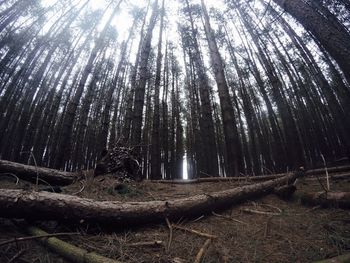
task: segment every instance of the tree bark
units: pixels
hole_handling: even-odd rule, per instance
[[[339,166],[327,168],[328,172],[331,173],[345,172],[350,170],[350,165],[346,165],[342,166]],[[325,173],[325,169],[324,168],[321,168],[317,169],[309,170],[305,173],[308,175],[313,175]]]
[[[31,166],[13,162],[2,160],[0,160],[0,173],[10,173],[14,174],[20,178],[27,181],[34,181],[35,183],[37,177],[53,185],[67,185],[72,184],[79,177],[73,173],[65,172],[57,170],[47,168]]]
[[[231,176],[239,176],[240,167],[240,161],[242,158],[240,150],[240,145],[236,123],[234,110],[229,92],[227,83],[224,71],[224,64],[219,51],[214,33],[211,27],[210,22],[209,16],[205,5],[203,0],[202,0],[201,5],[203,13],[204,25],[206,35],[211,59],[211,63],[213,70],[218,89],[218,93],[220,102],[223,125],[224,137],[226,145],[226,173]]]
[[[160,93],[161,69],[162,63],[162,39],[163,35],[164,13],[164,0],[162,2],[161,16],[159,37],[158,46],[158,51],[156,65],[156,75],[154,91],[154,100],[153,123],[152,127],[151,148],[151,177],[154,179],[158,179],[162,178],[161,167],[161,157],[160,134],[160,101],[159,97]]]
[[[330,179],[331,178],[333,180],[350,180],[350,173],[343,173],[341,174],[331,175]]]
[[[201,135],[201,140],[200,145],[196,147],[206,154],[201,154],[197,152],[197,163],[198,161],[197,170],[198,176],[204,177],[207,174],[214,176],[219,173],[218,166],[218,154],[216,142],[216,137],[213,119],[212,101],[210,97],[210,92],[211,88],[204,64],[198,41],[197,30],[195,27],[193,16],[193,11],[188,0],[185,1],[188,13],[190,25],[187,32],[188,36],[183,35],[182,40],[184,44],[184,48],[187,48],[190,60],[193,62],[197,76],[194,81],[198,84],[198,90],[200,101],[198,114],[199,120],[199,131],[196,132]]]
[[[265,175],[251,176],[229,177],[213,177],[201,178],[190,180],[152,180],[153,183],[177,184],[184,184],[201,183],[214,182],[237,181],[245,181],[243,180],[252,181],[258,181],[271,180],[283,177],[289,175],[288,173],[281,173],[277,174]],[[350,173],[345,173],[350,171],[350,166],[340,166],[338,167],[331,167],[327,169],[330,174],[330,179],[335,180],[350,179]],[[306,171],[305,174],[308,176],[316,175],[325,174],[325,168],[321,168],[319,169],[315,169]],[[311,179],[310,177],[305,180],[317,180],[313,176]],[[333,173],[337,173],[340,172],[345,172],[342,174],[338,174],[332,175]]]
[[[350,253],[349,253],[335,257],[331,258],[318,261],[313,262],[316,263],[346,263],[350,261]]]
[[[153,222],[163,222],[164,218],[175,219],[182,217],[192,217],[208,213],[214,210],[223,209],[246,200],[271,193],[277,187],[286,184],[293,183],[298,177],[303,176],[303,173],[298,172],[274,180],[270,180],[262,183],[253,184],[213,193],[196,195],[191,197],[165,201],[135,202],[101,201],[96,201],[80,197],[53,193],[37,192],[32,192],[21,190],[2,189],[0,192],[0,205],[1,217],[14,218],[68,220],[78,222],[83,219],[86,222],[120,226],[125,225],[138,225]]]
[[[133,114],[131,134],[131,140],[133,145],[140,145],[142,137],[142,129],[143,111],[145,99],[145,91],[146,85],[148,78],[148,66],[149,58],[151,50],[151,45],[153,30],[155,26],[159,12],[158,4],[158,0],[153,3],[153,9],[147,31],[142,44],[142,48],[140,53],[139,72],[139,81],[135,88],[134,105],[133,110]]]
[[[78,247],[74,246],[55,237],[51,237],[47,238],[42,238],[37,240],[41,243],[71,262],[84,263],[97,263],[101,262],[108,263],[121,263],[121,262],[102,256],[93,252],[89,252],[85,250]],[[48,233],[36,227],[26,227],[27,232],[32,235],[35,236],[47,235]]]
[[[343,27],[336,26],[328,21],[326,17],[321,14],[318,9],[301,0],[273,0],[296,19],[319,40],[322,45],[337,62],[342,70],[347,80],[350,81],[350,36]]]
[[[300,196],[301,201],[303,204],[315,206],[315,205],[319,205],[323,207],[348,208],[346,209],[350,209],[350,192],[317,192],[315,193],[305,193]]]
[[[272,175],[254,176],[250,176],[230,177],[208,177],[189,180],[152,180],[153,183],[178,184],[189,184],[198,183],[219,182],[240,181],[258,181],[271,180],[276,179],[289,174],[274,174]]]

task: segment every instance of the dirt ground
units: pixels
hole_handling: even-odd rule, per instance
[[[217,236],[206,251],[201,262],[205,263],[224,262],[310,262],[343,254],[350,250],[350,210],[334,209],[324,209],[317,207],[307,207],[300,204],[298,200],[284,201],[273,195],[269,195],[262,198],[247,201],[224,211],[215,211],[210,215],[204,215],[194,219],[183,218],[177,222],[170,222],[178,225],[205,233]],[[79,235],[59,237],[59,238],[77,246],[126,263],[147,262],[178,263],[193,262],[198,252],[205,242],[206,238],[193,233],[174,228],[169,248],[169,228],[164,220],[164,224],[151,225],[135,228],[117,229],[107,232],[100,226],[91,226],[87,225],[73,226],[55,222],[35,222],[35,224],[50,233],[59,232],[79,232]],[[246,184],[251,182],[229,182],[190,184],[186,185],[176,184],[165,184],[146,182],[137,183],[133,182],[126,182],[120,183],[112,176],[92,178],[88,174],[85,181],[63,188],[63,193],[101,200],[138,201],[164,200],[184,197],[201,193],[208,193],[222,190]],[[0,262],[22,262],[27,263],[68,262],[39,244],[34,240],[29,241],[16,242],[0,246]],[[6,219],[0,219],[0,243],[15,237],[23,237],[28,235],[10,220]],[[298,182],[298,192],[309,191],[321,191],[321,186],[317,180],[303,180]],[[340,181],[331,183],[331,190],[350,190],[350,181]],[[17,185],[1,180],[0,184],[1,188],[16,188],[23,187],[23,182]],[[158,245],[144,246],[136,243],[160,241]],[[9,260],[21,251],[22,255],[13,261]],[[261,214],[248,212],[247,210],[262,212]]]

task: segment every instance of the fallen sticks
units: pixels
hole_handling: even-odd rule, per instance
[[[207,239],[204,244],[200,249],[196,256],[194,263],[200,263],[205,252],[208,248],[211,242],[211,239]]]
[[[173,228],[176,229],[182,230],[188,232],[192,233],[196,235],[197,235],[211,239],[215,239],[218,237],[215,235],[213,235],[205,233],[195,230],[194,230],[190,228],[184,227],[177,225],[172,225]]]

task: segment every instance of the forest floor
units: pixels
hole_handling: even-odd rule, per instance
[[[297,200],[291,201],[284,201],[273,195],[269,195],[262,198],[247,201],[224,211],[213,211],[214,215],[204,215],[198,218],[180,220],[172,223],[218,237],[209,246],[201,262],[206,263],[213,262],[308,262],[336,256],[350,250],[350,211],[335,208],[329,209],[302,206]],[[174,228],[169,250],[167,249],[169,237],[169,228],[164,220],[164,224],[150,225],[131,228],[116,228],[107,232],[99,226],[82,225],[78,226],[70,226],[66,224],[54,222],[36,222],[38,226],[50,233],[57,232],[79,232],[79,235],[59,237],[59,238],[77,246],[126,263],[141,262],[183,263],[188,262],[194,262],[196,255],[205,242],[206,238],[195,234]],[[164,200],[185,197],[197,194],[214,192],[246,184],[246,182],[216,182],[192,184],[168,184],[154,183],[145,181],[140,183],[132,182],[120,184],[116,179],[110,176],[103,176],[95,178],[88,174],[84,189],[78,196],[100,200],[139,201]],[[31,263],[68,262],[39,244],[34,240],[8,244],[0,247],[0,262],[7,262],[20,251],[25,251],[15,262]],[[27,236],[15,226],[11,220],[0,219],[0,242],[16,237]],[[298,192],[322,190],[317,180],[310,181],[302,179],[298,184]],[[350,190],[350,180],[346,181],[332,182],[331,190]],[[63,193],[70,194],[78,192],[81,188],[81,182],[63,188]],[[135,245],[136,242],[157,241],[162,241],[161,245],[147,246]],[[21,186],[0,181],[1,188],[16,188]],[[261,214],[247,213],[246,209],[265,212]]]

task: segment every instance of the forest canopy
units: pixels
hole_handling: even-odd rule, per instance
[[[301,166],[316,167],[326,161],[333,164],[350,159],[350,0],[176,0],[147,0],[142,1],[120,0],[0,0],[0,159],[71,171],[94,168],[104,150],[119,147],[130,147],[141,166],[143,178],[164,179],[217,176],[233,176],[293,170]]]

